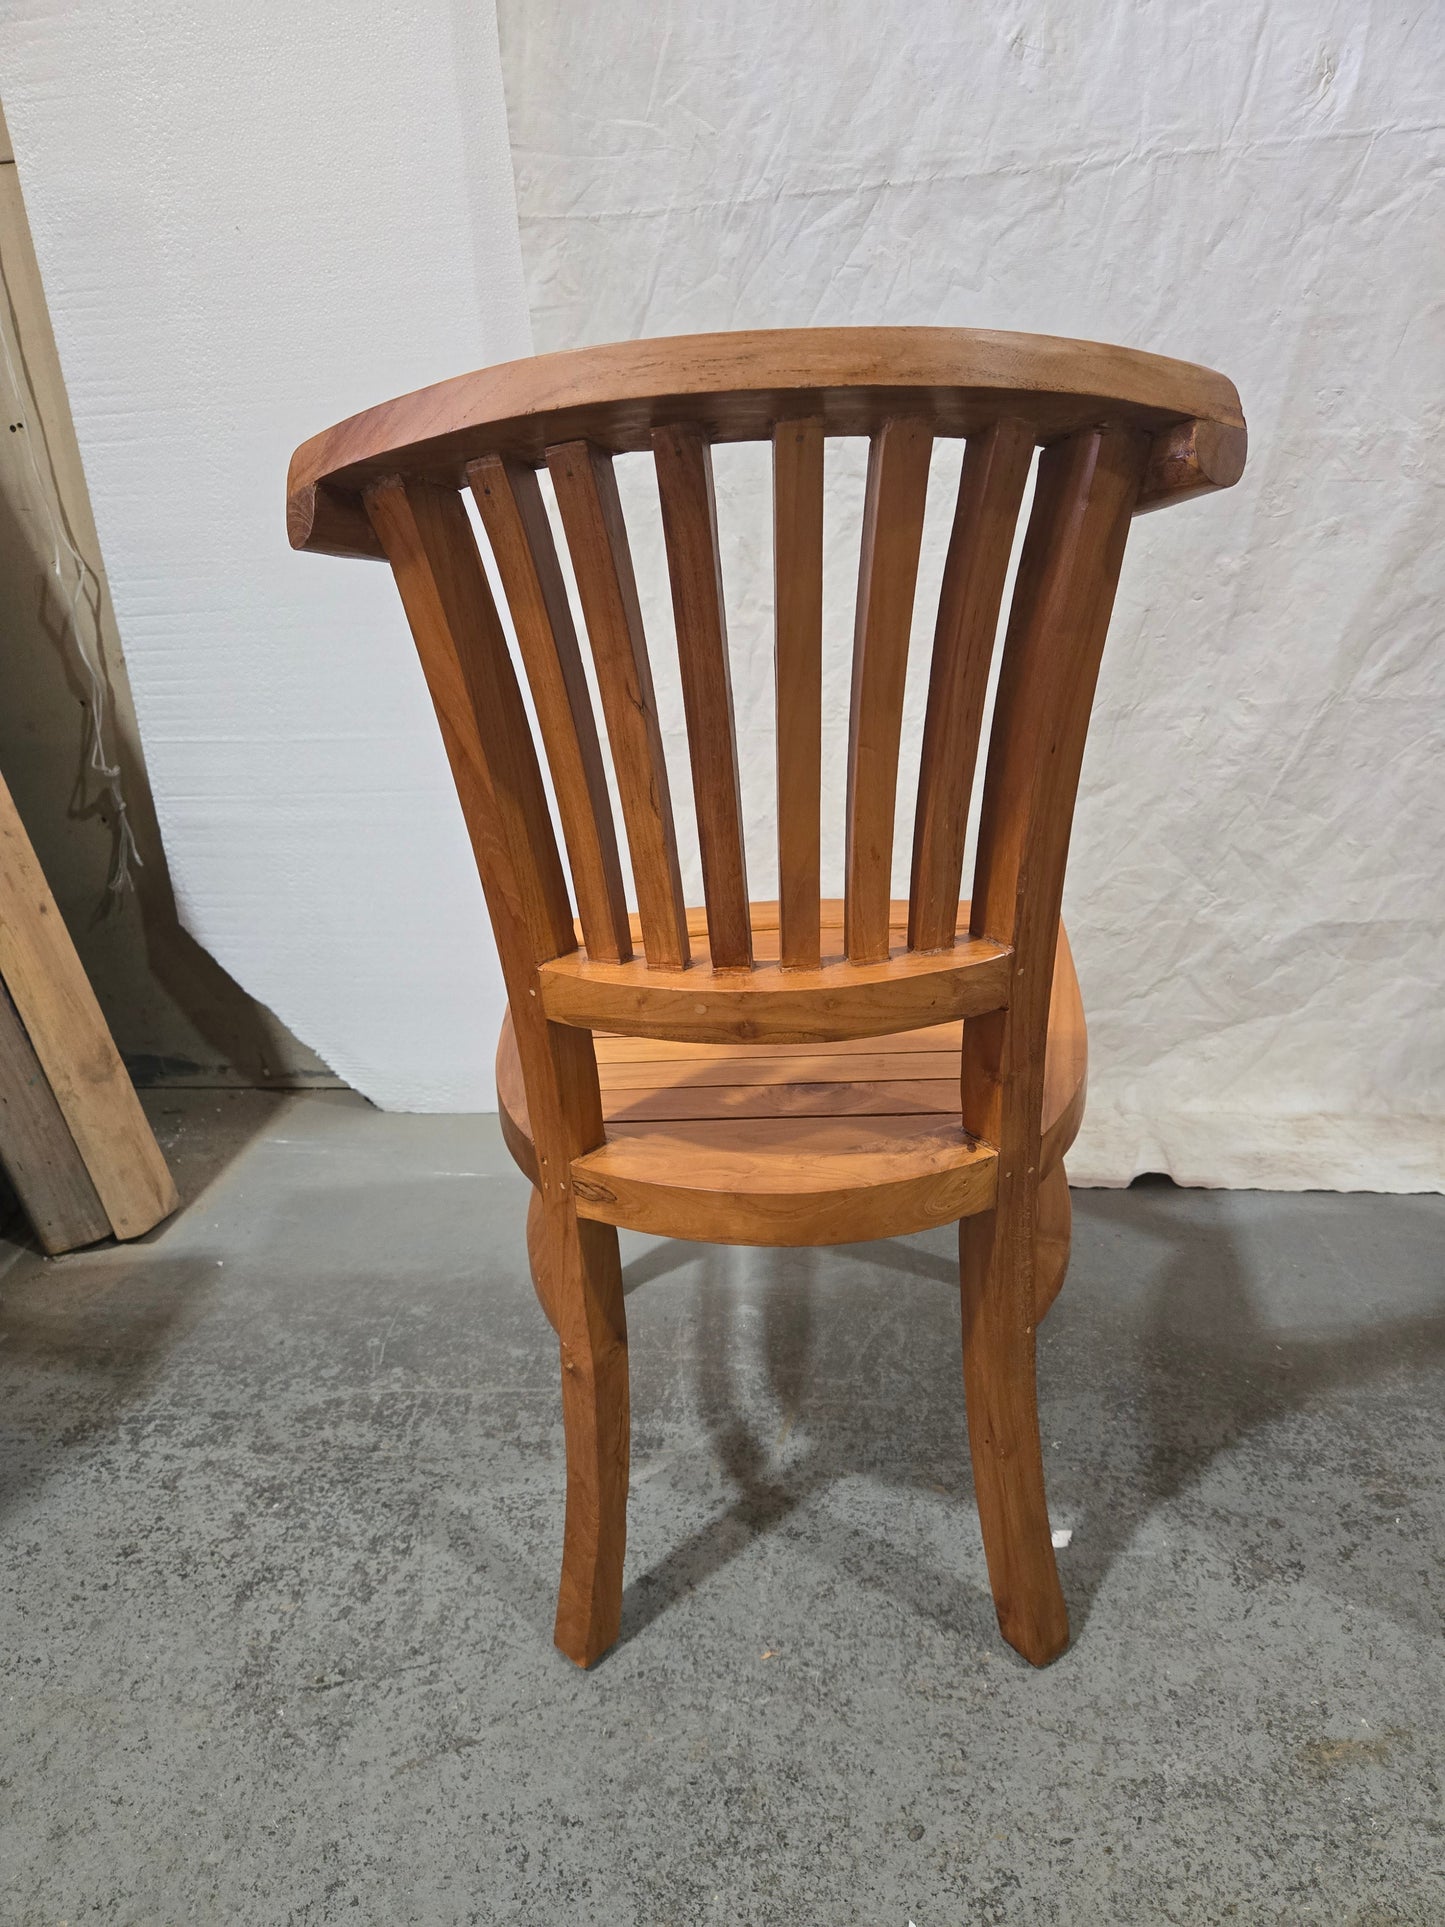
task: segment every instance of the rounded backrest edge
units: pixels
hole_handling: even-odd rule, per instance
[[[1227,378],[1207,368],[1115,345],[991,331],[936,328],[831,328],[755,331],[644,340],[533,357],[464,374],[366,410],[307,440],[293,455],[287,486],[288,534],[293,547],[332,554],[380,556],[359,497],[389,472],[460,487],[468,464],[484,455],[507,455],[541,466],[547,446],[585,438],[612,454],[648,449],[654,428],[694,422],[714,441],[769,438],[774,422],[788,414],[816,417],[828,435],[869,434],[886,416],[921,415],[939,436],[973,434],[1003,416],[1025,416],[1044,445],[1093,424],[1124,423],[1150,434],[1151,458],[1139,502],[1141,510],[1233,484],[1244,468],[1245,426],[1237,392]]]

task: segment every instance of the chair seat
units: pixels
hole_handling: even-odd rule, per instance
[[[573,1163],[579,1214],[636,1230],[713,1242],[775,1244],[852,1242],[946,1224],[989,1206],[994,1186],[994,1152],[962,1131],[959,1103],[961,1021],[891,1035],[803,1045],[683,1043],[598,1033],[595,1039],[607,1143]],[[1085,1026],[1072,957],[1061,930],[1052,996],[1042,1119],[1044,1177],[1059,1164],[1082,1118],[1086,1067]],[[518,1167],[535,1183],[536,1162],[510,1016],[498,1044],[497,1079],[503,1133]]]

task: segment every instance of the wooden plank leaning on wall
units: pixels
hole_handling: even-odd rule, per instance
[[[0,780],[0,1053],[0,1156],[44,1249],[52,1255],[108,1235],[137,1238],[177,1208],[179,1197],[4,782]]]
[[[143,1234],[177,1208],[179,1198],[4,780],[0,778],[0,1160],[45,1252],[54,1255],[113,1235],[129,1239]],[[46,448],[62,465],[56,483],[67,500],[84,511],[80,539],[90,551],[96,547],[84,484],[19,198],[11,178],[0,201],[0,250],[10,271],[5,288],[11,327],[48,351],[25,363],[40,407],[63,429]],[[0,166],[13,173],[8,137],[0,117]]]

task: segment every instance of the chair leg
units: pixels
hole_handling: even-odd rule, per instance
[[[616,1640],[620,1623],[629,1467],[630,1419],[626,1326],[617,1232],[611,1227],[579,1219],[568,1206],[554,1204],[541,1213],[534,1246],[540,1248],[560,1343],[567,1478],[563,1559],[554,1636],[557,1647],[582,1668],[590,1665]]]
[[[960,1239],[965,1395],[976,1495],[989,1574],[1000,1629],[1005,1640],[1035,1666],[1046,1665],[1063,1651],[1069,1639],[1067,1614],[1057,1574],[1045,1490],[1037,1407],[1032,1264],[1005,1211],[995,1210],[961,1222]]]

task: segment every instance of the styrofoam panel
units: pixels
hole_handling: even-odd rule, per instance
[[[433,379],[531,350],[493,15],[485,0],[461,9],[442,0],[158,3],[144,8],[18,0],[0,26],[5,102],[108,571],[176,895],[188,929],[256,996],[378,1104],[405,1109],[494,1109],[491,1057],[503,999],[482,900],[433,716],[388,573],[382,567],[293,555],[284,533],[284,472],[293,445],[343,415]]]

